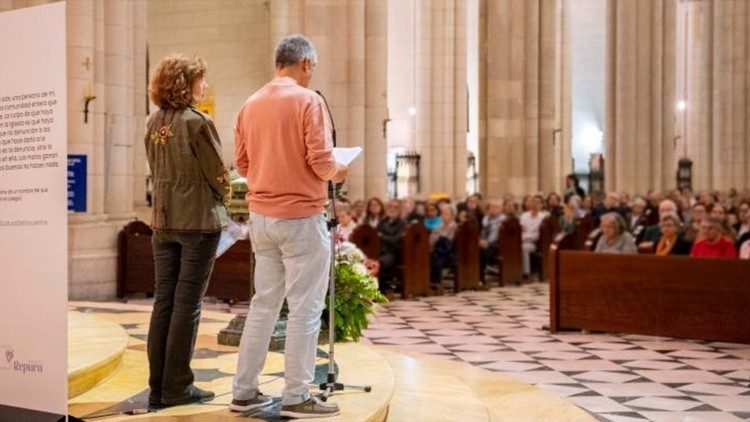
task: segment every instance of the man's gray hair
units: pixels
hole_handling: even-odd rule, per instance
[[[314,65],[317,64],[317,53],[315,47],[311,41],[299,34],[292,34],[281,39],[276,46],[275,51],[275,64],[276,68],[282,68],[294,65],[305,59],[309,59]]]

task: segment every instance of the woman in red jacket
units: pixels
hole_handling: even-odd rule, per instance
[[[737,258],[737,252],[734,243],[728,238],[724,234],[721,220],[712,217],[703,220],[701,226],[704,237],[696,241],[692,249],[690,257],[716,258]]]

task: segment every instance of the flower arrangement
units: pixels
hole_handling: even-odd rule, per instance
[[[336,259],[335,271],[336,283],[335,313],[334,317],[335,325],[335,337],[337,341],[358,341],[369,322],[368,317],[373,311],[374,304],[388,301],[379,291],[377,278],[372,275],[367,265],[367,260],[364,254],[352,244],[347,242],[342,242],[339,247]],[[328,302],[326,302],[326,310],[328,307]]]

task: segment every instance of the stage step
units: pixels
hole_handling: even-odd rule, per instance
[[[92,314],[73,311],[68,311],[68,397],[73,398],[90,390],[111,376],[120,367],[123,355],[128,344],[129,338],[122,326]]]
[[[562,422],[571,421],[595,421],[593,417],[578,407],[534,386],[461,362],[453,362],[441,357],[412,353],[403,354],[383,346],[370,346],[387,359],[393,369],[396,381],[394,393],[391,400],[388,420],[393,422],[422,420],[439,421],[531,421],[553,420]]]

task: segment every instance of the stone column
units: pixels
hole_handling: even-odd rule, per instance
[[[449,0],[419,0],[416,5],[416,67],[415,71],[416,97],[416,112],[415,119],[417,152],[421,153],[420,172],[422,194],[440,192],[457,197],[464,197],[466,189],[466,146],[467,120],[466,45],[466,5],[463,1]]]
[[[387,44],[388,17],[387,4],[386,0],[366,0],[365,7],[365,42],[364,46],[365,56],[365,154],[364,193],[366,197],[378,196],[382,198],[386,196],[387,186],[387,173],[386,164],[387,146],[383,131],[388,117],[387,100],[387,69],[388,65]]]
[[[560,54],[562,32],[557,29],[562,22],[559,17],[562,10],[557,0],[533,0],[527,1],[505,0],[491,1],[483,0],[480,39],[483,45],[480,77],[484,86],[480,117],[484,127],[480,133],[481,150],[486,154],[482,161],[483,185],[488,196],[500,196],[507,193],[519,195],[544,189],[549,190],[559,185],[562,170],[555,163],[560,161],[563,151],[562,147],[553,144],[553,132],[557,125],[555,117],[563,103],[562,99],[557,100],[557,93],[562,77],[556,77],[562,58]]]
[[[652,1],[608,0],[607,97],[605,133],[607,145],[605,155],[605,181],[607,189],[638,193],[654,188],[661,190],[673,186],[676,166],[673,144],[675,133],[674,127],[676,107],[675,88],[675,19],[677,2],[673,0],[660,0]]]

